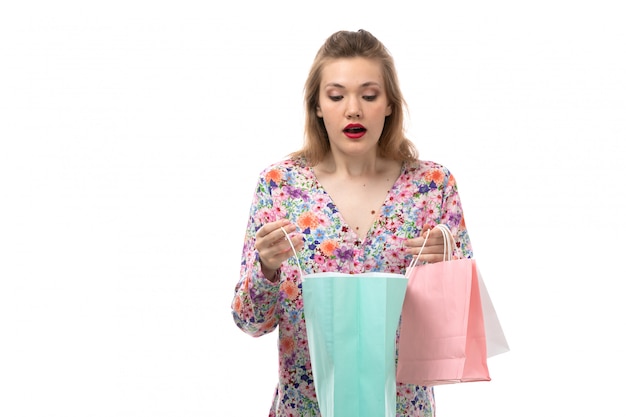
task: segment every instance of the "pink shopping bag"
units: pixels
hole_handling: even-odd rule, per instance
[[[455,383],[491,380],[487,363],[487,339],[483,309],[488,306],[490,326],[495,323],[493,335],[500,347],[495,354],[509,350],[504,336],[481,278],[474,259],[451,260],[451,250],[447,250],[442,262],[408,267],[407,271],[408,283],[401,314],[400,330],[398,346],[397,382],[429,386]],[[440,225],[447,242],[447,249],[451,249],[453,242],[452,236],[448,228]],[[481,286],[485,291],[486,299],[481,301]]]

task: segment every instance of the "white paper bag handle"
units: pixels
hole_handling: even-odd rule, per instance
[[[453,236],[448,226],[444,224],[438,224],[434,227],[441,230],[443,234],[444,240],[443,239],[444,244],[443,261],[452,260],[452,255],[455,245],[455,241]],[[407,276],[411,269],[415,267],[424,248],[429,236],[431,229],[427,230],[425,238],[423,243],[418,254],[412,258],[411,262],[407,268],[406,272]]]
[[[300,276],[303,277],[303,273],[300,264],[298,255],[294,245],[293,244],[288,234],[284,228],[285,227],[281,227],[281,229],[285,235],[285,238],[289,243],[293,251],[294,255],[295,256],[299,272],[300,272]]]

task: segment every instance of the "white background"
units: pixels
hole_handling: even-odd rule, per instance
[[[263,167],[302,145],[302,88],[314,54],[329,34],[340,29],[368,29],[387,45],[394,56],[411,115],[407,128],[423,157],[445,164],[457,178],[475,254],[509,340],[511,352],[490,359],[492,381],[437,388],[438,416],[624,416],[623,395],[626,360],[623,251],[625,220],[623,151],[626,138],[626,26],[617,1],[551,1],[343,2],[71,1],[3,2],[0,12],[0,417],[132,417],[267,416],[277,376],[276,335],[253,339],[235,328],[229,307],[238,274],[243,233],[256,176]]]

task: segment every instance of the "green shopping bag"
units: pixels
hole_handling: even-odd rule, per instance
[[[303,307],[315,389],[322,417],[396,417],[396,336],[408,281],[404,274],[373,272],[357,274],[334,273],[328,272],[303,275],[294,245],[285,229],[281,228],[293,250],[302,280]]]
[[[342,274],[338,273],[316,273],[302,276],[302,286],[306,326],[315,388],[322,417],[396,417],[396,347],[396,334],[408,280],[404,275],[387,273]]]

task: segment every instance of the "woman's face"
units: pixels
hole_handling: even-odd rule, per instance
[[[363,57],[335,59],[326,64],[322,71],[319,99],[319,105],[316,110],[317,116],[322,118],[330,140],[331,150],[335,153],[342,153],[348,156],[357,155],[364,155],[376,151],[378,141],[381,136],[386,116],[391,115],[391,106],[388,101],[384,87],[384,82],[381,63]]]

